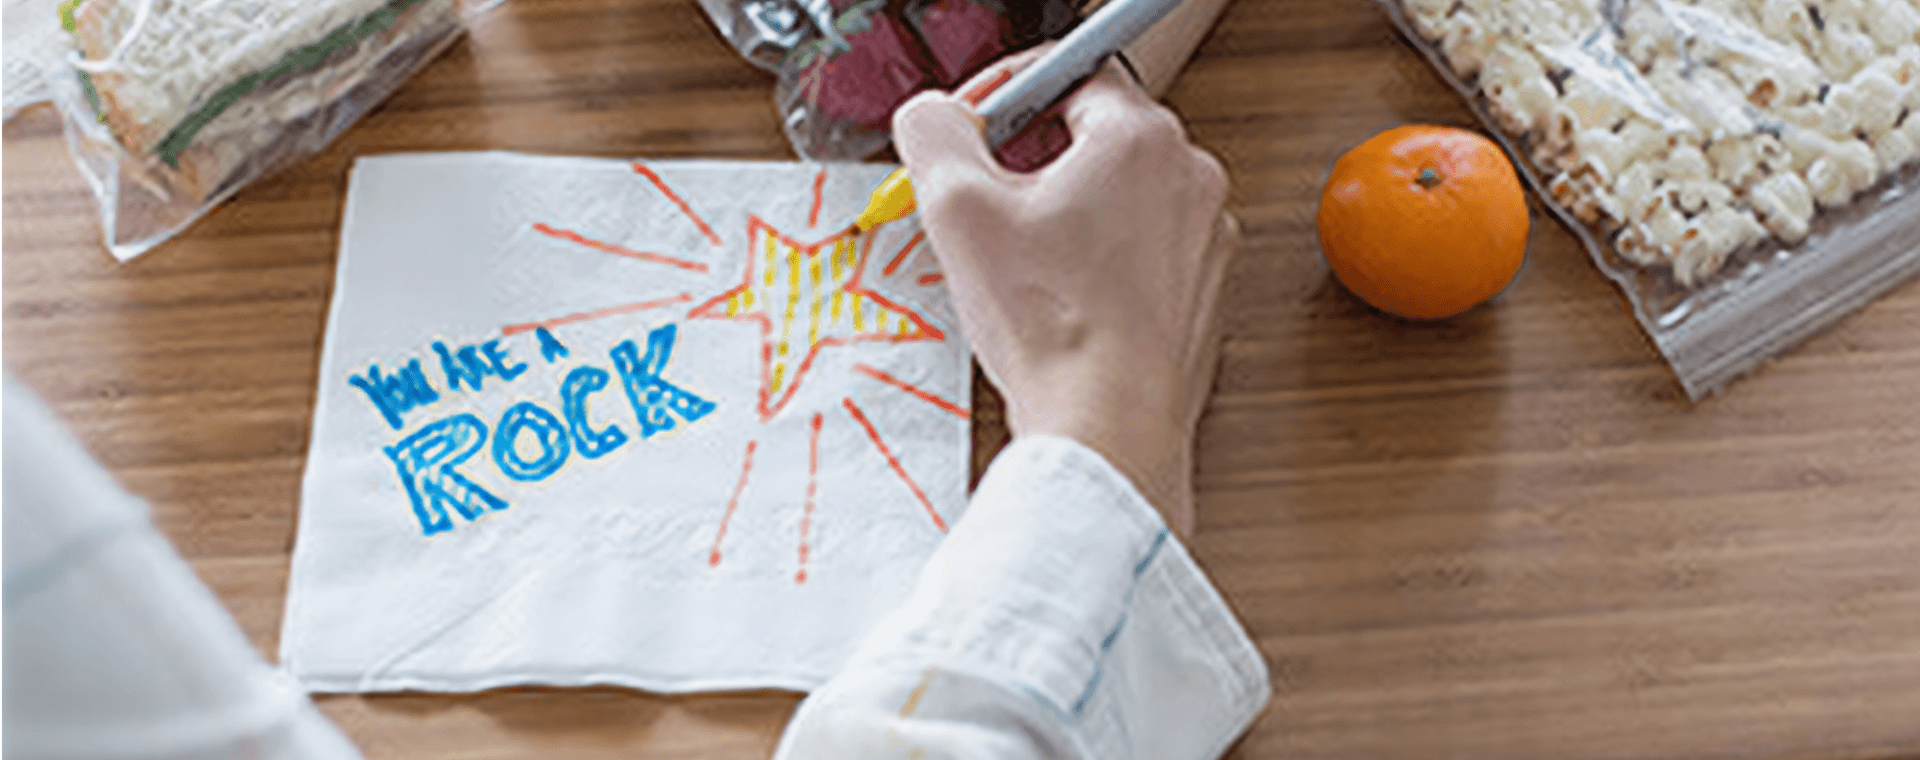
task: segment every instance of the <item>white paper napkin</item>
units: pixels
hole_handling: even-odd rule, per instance
[[[281,644],[282,663],[312,691],[471,690],[509,684],[617,684],[659,691],[812,687],[832,675],[873,620],[899,602],[965,502],[969,358],[929,250],[912,218],[857,236],[843,233],[889,166],[683,161],[637,162],[477,153],[388,156],[358,161],[348,196]]]

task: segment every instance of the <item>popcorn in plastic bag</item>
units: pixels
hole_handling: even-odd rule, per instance
[[[1886,0],[1863,14],[1838,3],[1812,5],[1784,0],[1379,0],[1397,26],[1469,103],[1516,160],[1523,176],[1584,243],[1599,269],[1621,287],[1638,318],[1690,396],[1697,399],[1920,272],[1920,58],[1920,2]]]

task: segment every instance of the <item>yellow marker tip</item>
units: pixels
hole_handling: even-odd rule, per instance
[[[888,175],[874,190],[865,209],[850,229],[855,233],[872,230],[884,224],[901,219],[913,213],[916,208],[916,201],[910,181],[904,169],[900,168]]]

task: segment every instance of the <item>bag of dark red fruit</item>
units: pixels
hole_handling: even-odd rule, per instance
[[[776,97],[787,133],[797,152],[810,161],[856,160],[886,148],[892,111],[916,92],[933,87],[950,89],[1002,55],[1063,35],[1078,17],[1080,0],[701,0],[701,5],[720,32],[748,60],[779,75]],[[1024,162],[1002,153],[1010,165]]]

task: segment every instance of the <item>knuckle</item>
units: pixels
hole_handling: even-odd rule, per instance
[[[1212,153],[1194,146],[1191,150],[1194,158],[1195,174],[1198,186],[1211,198],[1223,198],[1230,185],[1230,177],[1223,163]]]
[[[1158,148],[1185,142],[1185,130],[1178,118],[1170,110],[1156,104],[1150,104],[1140,109],[1135,119],[1130,120],[1132,128],[1129,136],[1138,146]]]
[[[925,129],[932,114],[929,109],[934,107],[944,96],[940,93],[930,90],[917,94],[895,110],[891,119],[894,134],[909,138],[916,136]]]
[[[1237,246],[1243,237],[1243,226],[1235,214],[1223,211],[1219,219],[1220,231],[1220,238],[1230,247]]]
[[[1238,221],[1232,214],[1223,212],[1218,219],[1215,238],[1208,252],[1209,257],[1217,261],[1218,265],[1224,267],[1226,261],[1234,256],[1243,241],[1242,229]]]
[[[1022,224],[1036,226],[1048,224],[1056,224],[1071,214],[1074,206],[1078,201],[1073,194],[1065,193],[1039,195],[1014,210],[1014,215]]]

